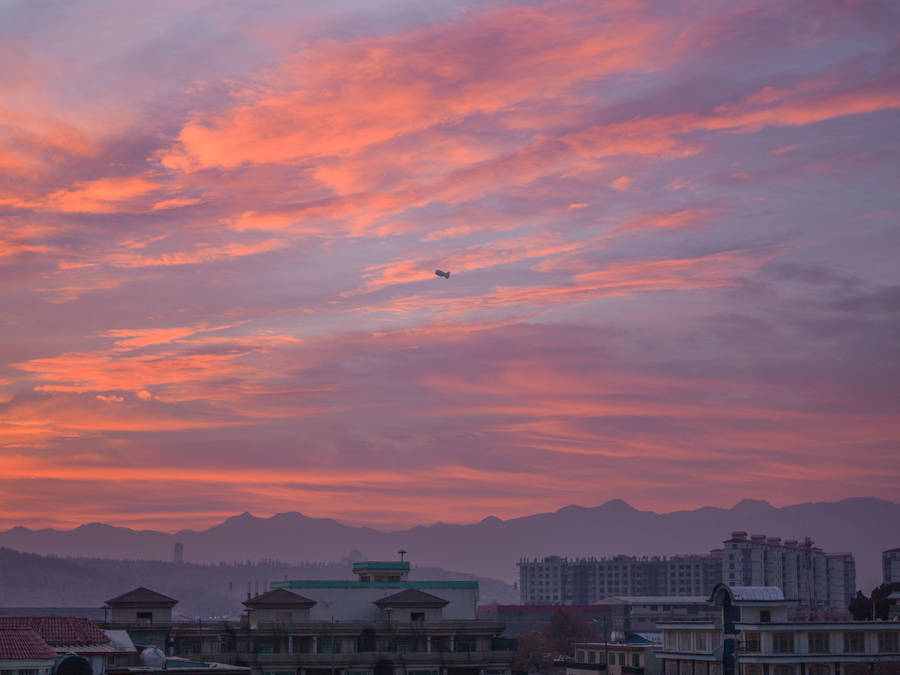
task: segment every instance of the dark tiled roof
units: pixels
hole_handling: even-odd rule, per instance
[[[33,630],[26,628],[0,628],[0,660],[48,660],[56,658],[56,652]]]
[[[275,589],[259,595],[242,603],[248,607],[275,606],[288,607],[293,606],[310,607],[316,604],[315,601],[285,589]]]
[[[29,629],[38,634],[43,641],[50,645],[74,645],[105,644],[110,642],[110,638],[91,621],[83,617],[62,617],[50,616],[48,617],[0,617],[0,630],[7,629]]]
[[[449,601],[422,591],[417,589],[407,589],[373,602],[380,607],[389,606],[399,607],[399,606],[435,607],[442,607],[450,603]]]
[[[165,604],[173,607],[179,601],[143,587],[139,587],[135,589],[106,601],[106,605],[147,604]]]

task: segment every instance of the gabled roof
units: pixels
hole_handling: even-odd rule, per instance
[[[43,641],[52,646],[98,645],[110,643],[110,638],[91,621],[83,617],[51,617],[0,617],[0,629],[30,629],[39,635]]]
[[[110,606],[121,605],[132,605],[136,604],[149,605],[157,604],[171,607],[178,603],[177,600],[143,587],[139,587],[130,591],[106,601],[106,604]]]
[[[34,630],[27,628],[0,628],[0,661],[9,660],[48,660],[55,659],[57,654]]]
[[[449,601],[422,591],[417,589],[408,589],[385,597],[373,602],[380,607],[442,607],[450,603]]]
[[[251,608],[272,607],[298,607],[309,608],[316,604],[316,601],[310,599],[287,590],[278,588],[259,595],[242,603],[246,606]]]

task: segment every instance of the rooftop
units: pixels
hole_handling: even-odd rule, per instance
[[[110,638],[91,621],[83,617],[0,617],[0,629],[30,629],[39,635],[41,639],[50,645],[90,645],[105,644],[110,642]]]
[[[106,604],[110,606],[119,605],[142,604],[156,604],[174,606],[179,601],[144,587],[139,587],[106,601]]]
[[[269,606],[292,607],[310,607],[316,604],[315,601],[290,591],[283,588],[278,588],[259,595],[242,603],[251,608]]]
[[[782,589],[778,587],[770,586],[730,586],[734,601],[781,601],[785,600]]]
[[[662,604],[693,604],[706,605],[710,602],[706,596],[608,596],[594,604],[610,604],[617,601],[632,604],[647,604],[651,605]]]
[[[55,659],[57,654],[34,630],[27,628],[0,628],[0,661],[8,660],[12,661],[19,660],[46,660]]]
[[[366,561],[353,564],[353,571],[384,570],[409,571],[411,564],[407,561]]]
[[[400,592],[387,596],[376,601],[373,603],[381,607],[391,606],[396,607],[442,607],[450,603],[449,601],[422,591],[417,589],[406,589]]]
[[[347,589],[358,588],[386,588],[453,589],[478,589],[478,581],[395,581],[375,582],[344,580],[289,580],[271,582],[272,588],[304,588],[308,589],[327,588],[343,588]]]

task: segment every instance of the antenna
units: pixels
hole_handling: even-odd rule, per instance
[[[404,557],[407,553],[407,551],[402,549],[398,551],[398,552],[401,558],[401,562],[403,562],[404,561]]]

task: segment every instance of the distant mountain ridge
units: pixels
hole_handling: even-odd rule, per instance
[[[36,554],[84,557],[171,560],[174,542],[183,542],[186,562],[210,562],[269,559],[318,562],[342,560],[352,549],[363,551],[367,557],[393,559],[400,548],[406,549],[415,564],[462,570],[478,575],[511,581],[518,578],[516,563],[522,557],[546,556],[669,555],[683,553],[704,553],[721,545],[734,529],[791,539],[809,536],[827,552],[851,552],[856,556],[858,586],[867,592],[881,581],[880,551],[900,545],[900,504],[864,496],[833,502],[806,503],[777,508],[762,500],[744,499],[731,508],[706,507],[663,514],[636,509],[619,498],[591,508],[573,505],[551,512],[504,520],[491,515],[474,524],[458,525],[442,523],[389,532],[345,525],[331,519],[309,517],[295,511],[261,519],[246,512],[207,529],[167,533],[91,523],[69,530],[14,528],[0,533],[0,546]]]

